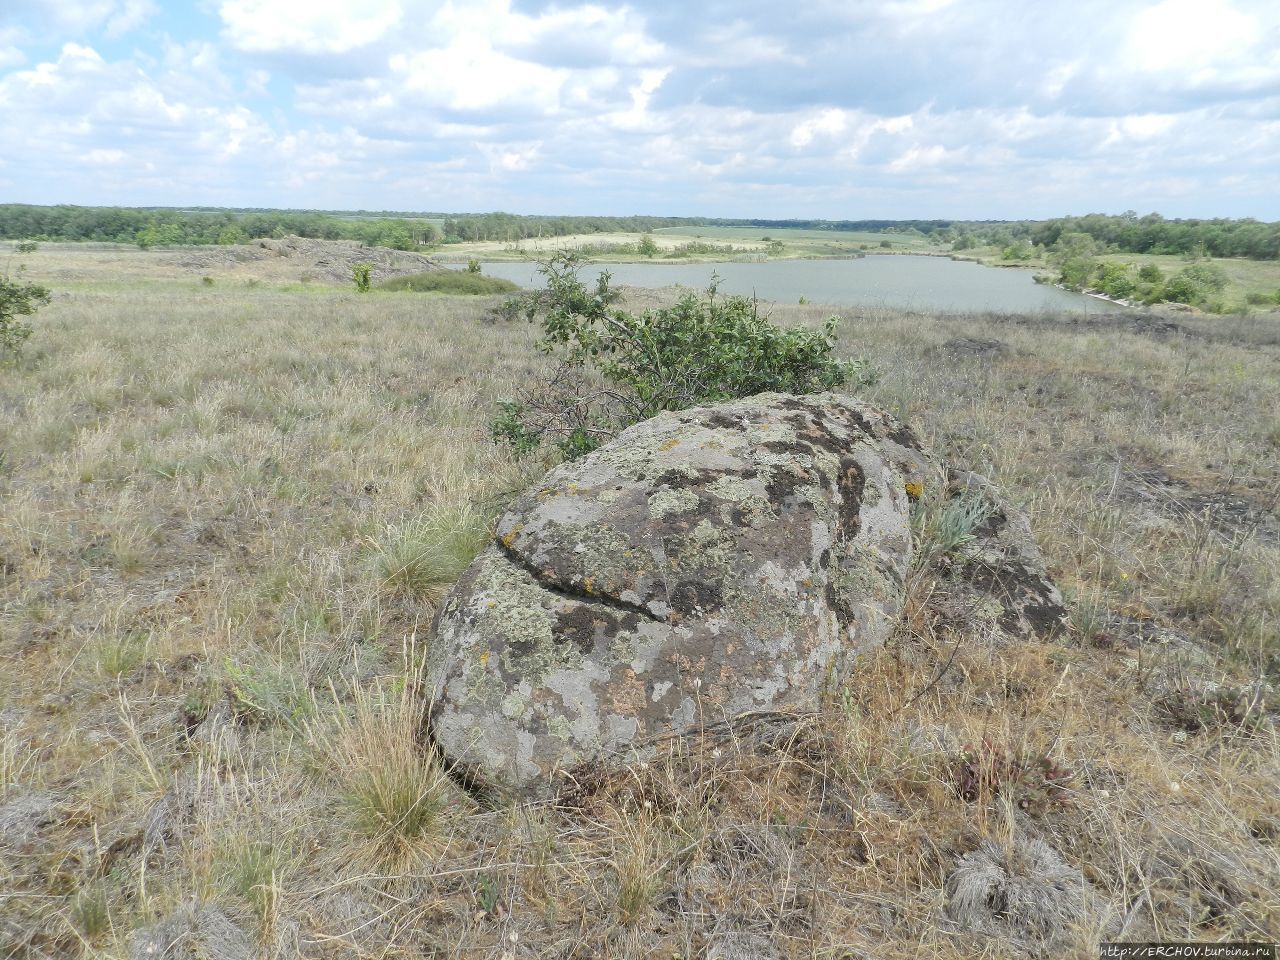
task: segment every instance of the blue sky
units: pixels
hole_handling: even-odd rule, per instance
[[[536,0],[0,0],[0,201],[519,212],[845,218],[1034,218],[1095,211],[1280,219],[1280,4],[1274,0],[1014,1],[982,0],[857,0],[547,3]]]

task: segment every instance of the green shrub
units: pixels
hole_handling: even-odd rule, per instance
[[[1138,278],[1141,282],[1159,285],[1165,280],[1164,275],[1159,266],[1153,263],[1146,263],[1141,266],[1138,272]]]
[[[475,258],[470,258],[467,263],[466,268],[466,273],[477,275],[481,273],[481,263]]]
[[[0,273],[0,363],[13,362],[20,356],[23,345],[33,332],[31,325],[19,318],[32,315],[36,310],[50,302],[50,291],[44,287],[14,279]]]
[[[1166,300],[1194,305],[1203,305],[1209,302],[1221,300],[1214,295],[1221,293],[1227,283],[1226,272],[1219,266],[1210,262],[1196,262],[1182,269],[1165,283],[1164,294]]]
[[[1034,256],[1034,250],[1030,242],[1025,239],[1020,239],[1003,248],[1001,254],[1002,261],[1025,261]],[[961,249],[960,247],[953,245],[953,249]]]
[[[430,292],[461,295],[486,295],[519,291],[518,285],[504,279],[484,276],[478,273],[449,270],[439,270],[394,278],[378,284],[380,290],[397,291]]]
[[[559,368],[517,400],[505,400],[493,425],[493,436],[526,453],[549,439],[569,458],[591,451],[623,429],[661,412],[772,391],[801,394],[870,381],[868,366],[863,360],[840,361],[833,355],[838,318],[830,317],[819,331],[779,328],[759,313],[758,302],[741,296],[718,297],[714,284],[703,296],[688,292],[670,306],[633,314],[616,308],[617,294],[609,287],[610,274],[601,272],[593,291],[577,277],[582,262],[576,255],[559,254],[541,268],[547,288],[523,299],[528,321],[541,317],[542,335],[538,348],[559,358]]]
[[[367,263],[358,263],[353,268],[353,279],[357,292],[366,293],[370,291],[372,286],[371,274],[372,266]]]
[[[39,243],[32,239],[24,239],[16,242],[15,247],[16,252],[22,254],[27,254],[36,252],[39,248]]]
[[[1130,276],[1129,265],[1115,262],[1103,262],[1098,269],[1097,282],[1101,291],[1108,296],[1115,299],[1127,299],[1137,290],[1137,282]]]

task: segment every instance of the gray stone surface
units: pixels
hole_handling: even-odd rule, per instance
[[[656,417],[630,429],[583,460],[559,466],[517,500],[499,522],[496,541],[475,560],[436,616],[433,651],[435,697],[430,732],[445,756],[483,784],[530,789],[556,771],[601,756],[642,752],[651,738],[751,711],[816,707],[827,684],[848,672],[857,653],[882,643],[899,616],[911,548],[908,489],[918,493],[926,468],[915,437],[890,416],[835,393],[801,397],[768,395]]]
[[[128,944],[128,960],[250,960],[255,954],[252,942],[242,929],[218,908],[205,904],[187,904],[180,907],[154,924],[137,929],[131,934]]]
[[[985,597],[999,605],[998,624],[1008,635],[1021,639],[1050,639],[1065,633],[1069,625],[1068,615],[1062,595],[1047,573],[1042,554],[1033,536],[1027,516],[1008,502],[993,483],[980,475],[953,469],[949,474],[948,495],[974,503],[977,520],[971,539],[960,545],[951,563],[951,589]]]

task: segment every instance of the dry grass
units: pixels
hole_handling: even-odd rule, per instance
[[[58,288],[23,361],[0,385],[0,954],[116,956],[175,931],[211,951],[249,942],[267,956],[846,957],[1092,956],[1097,938],[1274,939],[1280,934],[1280,745],[1262,682],[1280,671],[1280,443],[1280,319],[1185,320],[1190,334],[1160,339],[1117,327],[1082,328],[1053,320],[858,312],[844,326],[845,344],[874,358],[884,375],[870,397],[917,425],[940,455],[996,478],[1030,513],[1054,574],[1072,598],[1077,636],[1062,644],[1006,643],[981,612],[939,609],[926,573],[912,580],[907,619],[893,645],[867,659],[829,712],[716,740],[677,742],[645,766],[582,772],[561,806],[485,805],[447,783],[414,733],[422,706],[417,680],[433,605],[482,541],[492,516],[529,475],[487,442],[491,404],[538,367],[528,327],[487,324],[485,301],[399,297],[178,280],[130,253],[115,280],[102,252],[78,275],[73,251],[33,257],[31,275]],[[953,336],[998,337],[1011,349],[994,359],[945,357],[934,349]],[[965,516],[922,514],[919,530],[939,552],[965,535]],[[814,324],[824,311],[790,307],[775,318]],[[977,758],[979,790],[960,788],[965,757]],[[1035,771],[1067,770],[1062,790]]]

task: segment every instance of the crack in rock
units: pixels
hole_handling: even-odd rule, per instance
[[[507,544],[499,537],[493,541],[505,558],[526,572],[542,590],[568,600],[607,607],[615,610],[635,614],[656,623],[669,624],[669,620],[658,616],[645,606],[641,604],[632,603],[615,596],[590,593],[553,578],[549,578],[546,571],[538,567],[515,549]]]

